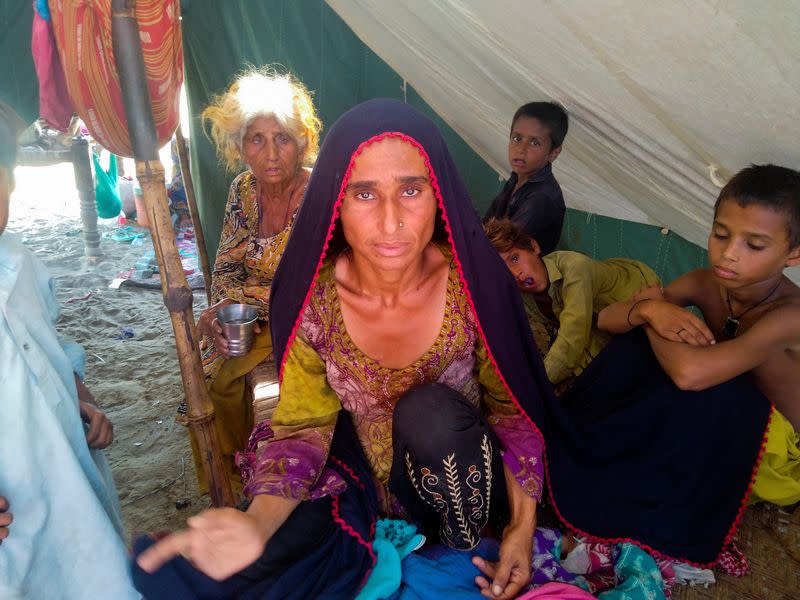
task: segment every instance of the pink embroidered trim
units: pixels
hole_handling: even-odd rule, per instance
[[[333,455],[329,455],[329,459],[334,463],[339,466],[348,473],[351,477],[362,489],[366,489],[364,484],[362,483],[360,479],[350,467],[345,463]]]
[[[544,458],[546,450],[545,440],[538,427],[522,408],[501,372],[493,355],[477,313],[454,242],[449,219],[445,208],[441,191],[436,174],[432,166],[429,155],[421,144],[413,138],[401,132],[385,132],[363,141],[353,153],[342,181],[324,243],[315,271],[283,354],[279,371],[279,382],[282,382],[288,351],[295,339],[301,324],[302,318],[309,303],[334,232],[336,222],[355,160],[369,145],[389,137],[398,138],[411,144],[420,152],[431,178],[431,184],[437,199],[437,203],[442,215],[462,288],[467,297],[467,301],[474,317],[479,334],[486,348],[489,359],[510,398],[519,411],[532,427],[539,438]]]
[[[773,420],[775,417],[776,409],[773,403],[771,403],[770,415],[763,433],[761,446],[753,469],[751,474],[751,478],[747,489],[741,502],[740,507],[734,522],[731,527],[725,539],[723,550],[717,558],[717,561],[722,556],[726,548],[733,543],[733,539],[742,518],[757,477],[757,475],[767,444],[768,433]]]
[[[376,564],[377,559],[370,543],[367,543],[358,532],[345,521],[340,515],[339,500],[338,496],[332,496],[331,514],[334,520],[346,533],[355,538],[357,542],[366,548],[372,562],[372,566],[365,574],[359,586],[359,591],[367,581]],[[369,530],[374,531],[375,527],[374,519]]]

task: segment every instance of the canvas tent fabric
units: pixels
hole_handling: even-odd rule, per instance
[[[323,123],[329,125],[350,106],[374,96],[404,99],[433,118],[443,133],[477,209],[481,212],[501,187],[499,176],[507,176],[505,152],[510,116],[522,101],[555,98],[571,111],[571,126],[564,151],[553,167],[569,207],[561,245],[600,258],[623,256],[640,259],[652,266],[665,283],[706,262],[704,249],[717,187],[710,179],[708,164],[715,164],[718,183],[747,163],[770,161],[800,169],[800,71],[792,65],[800,45],[800,0],[776,0],[767,4],[740,0],[724,3],[641,3],[630,0],[547,2],[543,0],[506,0],[502,3],[410,0],[395,3],[347,0],[261,0],[182,0],[181,6],[187,92],[192,121],[192,170],[210,255],[215,255],[229,183],[236,173],[223,173],[196,117],[214,94],[222,91],[246,64],[280,63],[299,76],[313,92]],[[31,122],[38,111],[38,92],[30,49],[32,6],[28,0],[0,3],[0,50],[12,60],[0,61],[0,97]]]
[[[280,64],[292,71],[314,92],[314,99],[324,125],[329,125],[350,106],[372,97],[387,97],[405,100],[434,119],[443,134],[478,211],[482,212],[502,186],[499,175],[506,177],[504,156],[510,118],[517,104],[532,99],[529,90],[523,89],[498,119],[490,136],[499,150],[496,169],[489,165],[447,123],[452,121],[448,111],[438,114],[420,96],[413,81],[405,79],[374,53],[323,0],[298,3],[285,0],[272,0],[256,3],[239,0],[220,3],[209,0],[184,0],[182,6],[187,95],[192,121],[192,168],[210,255],[214,254],[220,232],[228,185],[236,173],[223,173],[197,116],[213,95],[224,91],[236,72],[246,65]],[[665,282],[705,263],[705,251],[671,231],[662,234],[662,227],[595,215],[590,212],[569,208],[562,238],[563,247],[582,251],[596,258],[623,256],[637,258],[651,265]],[[476,113],[474,127],[485,127],[480,115]],[[555,165],[555,173],[562,178],[560,158]],[[459,94],[478,94],[480,90],[459,90]],[[565,188],[565,196],[571,196],[571,188]]]
[[[509,118],[522,99],[560,101],[570,113],[570,133],[555,170],[569,206],[612,217],[666,225],[697,244],[704,244],[719,184],[750,163],[772,162],[796,168],[800,165],[800,72],[795,63],[800,50],[800,4],[795,0],[759,3],[745,1],[677,3],[506,0],[500,3],[459,0],[407,0],[389,3],[378,0],[328,0],[329,5],[376,54],[400,74],[499,174],[507,171],[506,146]]]
[[[229,183],[237,173],[224,173],[211,144],[200,125],[198,115],[215,94],[222,93],[240,71],[248,65],[278,64],[292,72],[309,87],[324,127],[330,126],[341,114],[356,104],[373,97],[387,97],[406,101],[433,119],[442,131],[473,198],[485,198],[487,204],[500,187],[497,174],[421,99],[415,90],[363,44],[333,10],[321,0],[294,2],[290,0],[267,0],[256,2],[245,0],[184,0],[182,8],[187,98],[191,115],[192,169],[196,189],[200,196],[200,211],[210,255],[214,255],[220,232]]]
[[[23,119],[26,123],[31,123],[39,116],[39,92],[31,46],[31,39],[33,19],[33,3],[26,0],[0,1],[0,54],[3,58],[0,62],[0,100],[13,108]]]

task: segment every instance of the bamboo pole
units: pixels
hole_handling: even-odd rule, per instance
[[[211,296],[211,271],[202,226],[196,201],[190,167],[186,141],[183,135],[180,123],[176,131],[176,139],[181,172],[188,205],[195,234],[195,239],[200,260],[201,267],[204,277],[206,295],[209,307],[212,303]]]
[[[112,0],[112,41],[138,179],[142,190],[150,225],[150,229],[162,278],[162,289],[165,305],[169,311],[175,336],[182,378],[187,401],[189,426],[195,432],[212,501],[215,506],[232,506],[235,502],[226,473],[214,424],[214,409],[206,389],[200,356],[197,331],[192,311],[192,292],[185,277],[177,248],[168,206],[163,165],[159,160],[156,135],[135,14],[135,0]]]

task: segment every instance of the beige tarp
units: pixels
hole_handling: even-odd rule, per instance
[[[326,0],[363,41],[404,78],[501,175],[507,174],[506,143],[510,118],[517,106],[528,100],[554,99],[564,104],[571,116],[570,131],[555,170],[569,206],[609,216],[666,226],[704,247],[718,188],[731,174],[751,163],[771,162],[798,169],[800,158],[800,0],[676,1],[654,2],[635,0],[402,0]]]

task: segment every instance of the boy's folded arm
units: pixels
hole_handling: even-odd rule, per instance
[[[687,390],[702,390],[721,383],[748,372],[766,362],[772,353],[800,345],[800,305],[778,307],[766,314],[746,331],[736,338],[708,346],[694,346],[680,342],[674,342],[662,337],[650,326],[644,327],[652,348],[661,366],[679,388]]]
[[[671,283],[664,289],[654,286],[646,288],[635,295],[629,300],[617,302],[608,306],[599,312],[597,320],[597,328],[611,333],[624,333],[640,325],[648,324],[646,313],[643,309],[648,300],[662,300],[681,307],[696,305],[699,297],[702,293],[702,286],[703,270],[696,270],[683,275]]]

